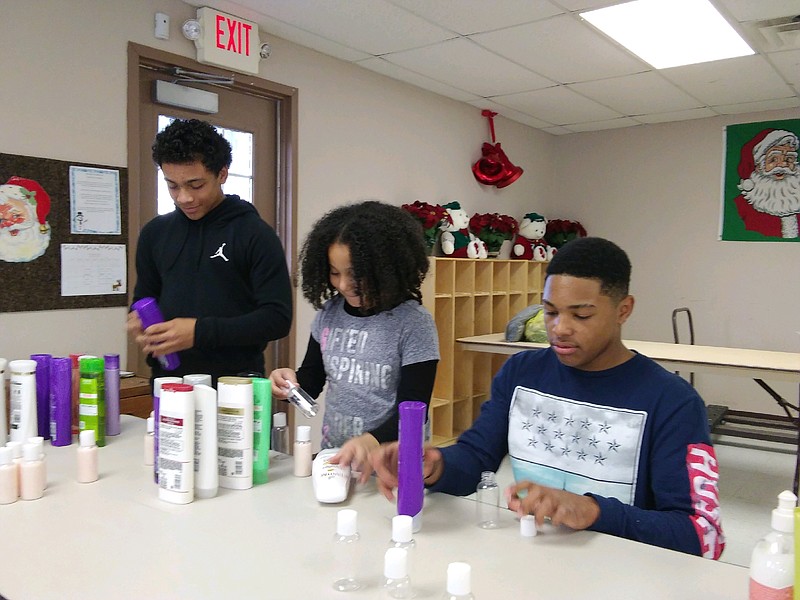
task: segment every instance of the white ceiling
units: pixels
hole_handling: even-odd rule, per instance
[[[657,71],[580,19],[579,11],[622,3],[612,0],[184,0],[192,6],[209,6],[258,23],[267,42],[270,34],[468,104],[491,109],[508,118],[556,135],[800,106],[800,32],[779,35],[759,28],[756,22],[800,15],[800,0],[711,0],[756,51],[755,55]]]

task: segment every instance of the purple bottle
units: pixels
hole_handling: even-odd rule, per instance
[[[163,322],[164,318],[162,314],[155,298],[147,297],[139,300],[132,305],[132,310],[136,311],[142,324],[142,328],[145,329],[154,324]],[[177,369],[181,363],[176,353],[172,353],[156,358],[165,370],[171,371]]]
[[[67,357],[51,359],[50,368],[50,420],[49,424],[52,441],[52,446],[66,446],[72,443],[71,423],[72,419],[71,385],[72,375],[72,359]]]
[[[50,354],[32,354],[29,358],[37,363],[35,372],[36,388],[37,422],[37,434],[45,439],[50,439],[50,365],[52,357]]]
[[[105,431],[106,435],[113,436],[120,434],[120,381],[119,358],[119,354],[104,354],[104,385],[106,408],[106,423]]]
[[[412,531],[419,532],[421,525],[424,492],[423,469],[423,447],[424,437],[423,433],[427,407],[425,403],[417,401],[406,401],[399,404],[399,421],[398,478],[397,507],[399,515],[408,515],[412,517]]]

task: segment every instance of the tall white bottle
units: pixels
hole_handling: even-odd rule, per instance
[[[797,501],[797,495],[787,490],[778,494],[778,506],[772,511],[771,520],[772,531],[759,541],[753,550],[750,569],[749,600],[792,600],[794,583],[794,511]]]
[[[239,490],[253,488],[253,419],[254,411],[253,386],[251,378],[235,377],[220,377],[218,381],[217,396],[217,424],[218,446],[219,487]]]
[[[38,435],[35,374],[36,362],[32,360],[13,360],[9,363],[10,377],[10,432],[11,440],[26,443],[28,439]]]
[[[195,482],[195,495],[199,498],[212,498],[217,495],[219,482],[217,421],[217,393],[215,389],[206,384],[194,384],[195,406],[195,439],[194,460]]]
[[[159,476],[159,499],[176,504],[188,504],[194,500],[194,465],[195,407],[193,387],[184,383],[162,384],[159,408],[159,448],[158,452]]]

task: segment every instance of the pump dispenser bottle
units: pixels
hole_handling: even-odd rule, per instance
[[[778,494],[778,506],[772,511],[771,520],[772,531],[759,541],[753,550],[750,569],[749,600],[791,600],[793,595],[794,577],[794,511],[797,501],[797,496],[788,490]]]

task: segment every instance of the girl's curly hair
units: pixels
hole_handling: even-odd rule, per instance
[[[376,201],[365,201],[335,208],[318,220],[305,240],[300,254],[303,296],[317,309],[338,292],[330,283],[328,249],[332,244],[339,243],[349,247],[354,280],[362,303],[362,310],[378,312],[390,309],[407,300],[414,299],[421,303],[421,284],[428,270],[428,258],[421,224],[408,213],[399,207]]]

